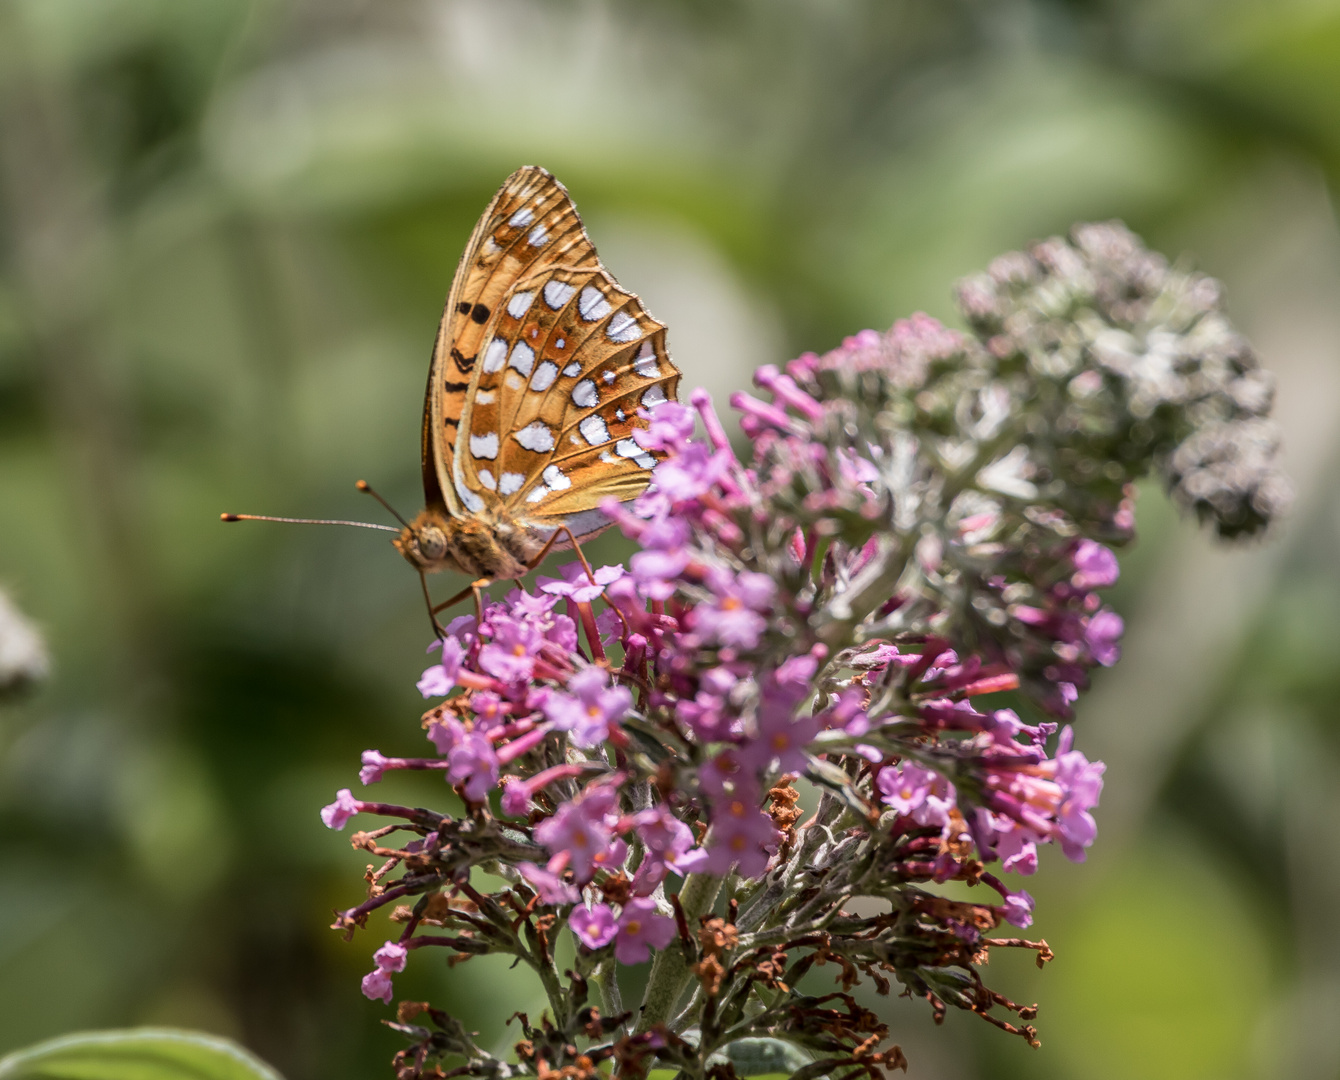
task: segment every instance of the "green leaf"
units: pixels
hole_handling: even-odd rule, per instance
[[[788,1076],[811,1063],[811,1057],[797,1046],[780,1039],[768,1037],[752,1037],[737,1040],[715,1051],[708,1059],[708,1065],[729,1061],[740,1077],[757,1077],[773,1074]]]
[[[0,1059],[0,1080],[282,1080],[279,1074],[238,1045],[224,1038],[185,1030],[142,1028],[95,1032],[83,1032],[52,1039],[18,1051]]]

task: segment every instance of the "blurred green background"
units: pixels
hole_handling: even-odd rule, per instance
[[[1340,439],[1340,240],[1332,205],[1340,173],[1340,2],[1297,0],[0,0],[0,583],[47,636],[53,674],[35,693],[0,705],[0,1052],[73,1028],[168,1022],[236,1036],[295,1080],[383,1076],[397,1041],[356,987],[377,936],[346,945],[327,927],[329,910],[359,897],[364,859],[319,825],[316,809],[353,780],[361,748],[414,749],[426,628],[416,579],[377,533],[218,524],[220,510],[383,518],[351,485],[364,476],[410,513],[418,507],[417,429],[426,364],[444,295],[470,227],[505,174],[522,163],[545,164],[568,185],[608,266],[665,322],[688,385],[707,385],[721,402],[753,369],[920,309],[952,318],[951,283],[1000,252],[1084,219],[1123,218],[1152,244],[1226,280],[1233,315],[1275,371],[1297,509],[1272,542],[1232,552],[1212,546],[1150,489],[1116,602],[1128,619],[1127,656],[1084,703],[1079,745],[1109,763],[1098,842],[1084,867],[1052,860],[1029,886],[1058,959],[1041,974],[1024,958],[998,954],[989,977],[1016,1000],[1039,1000],[1043,1050],[1031,1051],[967,1015],[933,1028],[925,1006],[883,1001],[917,1079],[1334,1078],[1340,1075]],[[493,1044],[503,1015],[536,1006],[527,980],[486,959],[453,969],[422,963],[397,986],[451,1004]]]

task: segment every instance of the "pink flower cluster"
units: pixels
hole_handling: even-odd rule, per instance
[[[954,1004],[1036,1044],[1031,1010],[986,987],[978,970],[994,946],[1048,950],[1045,943],[990,936],[1000,925],[1030,926],[1034,899],[993,872],[1033,875],[1045,843],[1080,862],[1094,841],[1104,767],[1077,750],[1067,720],[1093,669],[1118,661],[1123,622],[1099,597],[1119,576],[1111,547],[1133,536],[1132,480],[1166,460],[1205,416],[1170,389],[1154,421],[1144,408],[1138,370],[1115,365],[1097,345],[1066,353],[1043,347],[1064,337],[1049,298],[1062,284],[1123,333],[1174,308],[1119,300],[1148,285],[1124,237],[1100,228],[1067,257],[1004,260],[964,295],[974,337],[919,316],[755,375],[767,398],[733,396],[750,448],[742,461],[704,392],[645,411],[635,441],[658,462],[641,498],[600,507],[638,546],[625,568],[571,565],[451,623],[418,687],[434,704],[422,722],[433,752],[410,758],[365,751],[360,777],[366,786],[400,770],[439,771],[460,800],[452,813],[360,799],[344,788],[321,816],[335,830],[360,813],[391,821],[353,842],[384,861],[368,875],[368,899],[339,914],[336,925],[351,932],[388,905],[404,931],[377,951],[363,993],[386,1001],[410,950],[446,947],[454,964],[484,952],[508,953],[537,972],[551,1008],[516,1048],[529,1072],[588,1080],[608,1061],[641,1075],[652,1061],[701,1076],[733,1040],[767,1039],[830,1055],[803,1068],[804,1075],[852,1075],[905,1065],[885,1026],[844,990],[867,977],[885,994],[895,980],[939,1014]],[[466,1061],[449,1075],[497,1076],[510,1070],[441,1018],[433,1028],[396,1024],[415,1044],[411,1076],[433,1059]],[[1245,531],[1268,516],[1265,473],[1204,505],[1225,508],[1221,532]],[[618,968],[652,961],[641,1003],[624,1006]],[[832,962],[844,992],[826,997],[799,992],[797,982]],[[952,900],[927,886],[953,881],[980,887],[988,902]],[[565,931],[574,947],[572,966],[559,971],[553,937]],[[854,896],[885,900],[876,916],[851,912]],[[1113,269],[1116,256],[1132,258],[1130,281]]]
[[[1068,727],[1053,757],[1044,748],[1056,724],[1024,725],[1010,709],[977,712],[971,699],[1020,684],[1007,665],[959,655],[933,635],[836,649],[815,632],[818,591],[786,586],[813,558],[817,530],[794,527],[776,550],[780,573],[751,566],[766,499],[758,473],[740,464],[704,394],[695,394],[693,410],[668,402],[651,414],[638,442],[663,456],[652,488],[631,511],[615,503],[604,508],[641,546],[628,567],[602,567],[589,581],[578,562],[485,608],[482,615],[456,618],[418,685],[425,698],[451,696],[424,719],[436,757],[406,758],[365,751],[361,778],[366,785],[400,769],[440,770],[474,814],[494,814],[527,833],[538,858],[514,860],[515,880],[564,915],[577,943],[594,953],[611,946],[616,963],[639,963],[676,937],[668,883],[696,873],[748,882],[785,867],[787,834],[769,808],[769,788],[791,775],[821,776],[824,763],[856,762],[866,778],[850,784],[852,796],[894,811],[883,837],[885,869],[906,882],[980,876],[967,853],[1026,875],[1036,870],[1038,844],[1055,841],[1076,860],[1092,842],[1102,768],[1071,749]],[[1116,580],[1116,561],[1103,545],[1081,539],[1069,552],[1070,575],[1052,586],[1052,595],[1093,607],[1091,590]],[[854,493],[866,506],[878,501],[868,462],[846,452],[818,512],[831,513]],[[739,402],[765,450],[802,439],[782,407]],[[871,539],[853,549],[831,542],[824,559],[835,578],[857,578],[873,557]],[[786,376],[765,370],[761,379],[787,407],[814,419],[825,409]],[[1002,895],[997,917],[1027,927],[1033,901],[984,875]],[[368,996],[385,997],[403,954],[383,951],[363,987]],[[346,790],[322,814],[333,829],[368,807]],[[872,713],[871,704],[891,685],[905,687],[904,706]],[[649,737],[672,755],[656,768],[637,752]],[[1095,616],[1055,635],[1059,641],[1093,631]],[[704,424],[707,441],[693,439],[695,420]]]

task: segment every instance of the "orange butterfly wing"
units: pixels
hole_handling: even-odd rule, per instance
[[[461,517],[465,511],[454,484],[454,461],[461,418],[478,375],[479,355],[487,326],[519,279],[538,265],[562,264],[580,268],[600,266],[566,190],[545,169],[529,166],[515,171],[504,183],[479,220],[462,255],[440,323],[429,373],[422,433],[422,462],[426,504]]]
[[[665,328],[601,266],[564,187],[541,169],[523,169],[511,177],[480,222],[458,275],[444,321],[475,322],[473,305],[483,303],[489,312],[477,331],[466,325],[445,351],[458,376],[435,377],[427,412],[433,413],[432,394],[441,392],[440,431],[454,435],[449,448],[435,456],[435,474],[453,514],[486,516],[500,512],[547,533],[564,524],[579,538],[602,530],[610,521],[596,509],[606,497],[628,500],[643,492],[658,456],[639,447],[631,434],[646,423],[637,412],[675,398],[680,375],[665,349]],[[463,387],[458,354],[468,358],[469,380]],[[525,174],[542,176],[542,184],[523,182]],[[469,353],[455,341],[468,341]]]

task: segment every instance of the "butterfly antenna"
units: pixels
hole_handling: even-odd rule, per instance
[[[365,481],[360,479],[355,483],[358,490],[371,495],[406,528],[411,528],[410,523],[391,506],[388,501],[377,492]]]
[[[400,532],[400,530],[393,527],[379,524],[337,519],[301,519],[286,517],[244,514],[221,513],[221,520],[225,522],[233,522],[247,520],[302,524],[353,526],[383,531]]]

